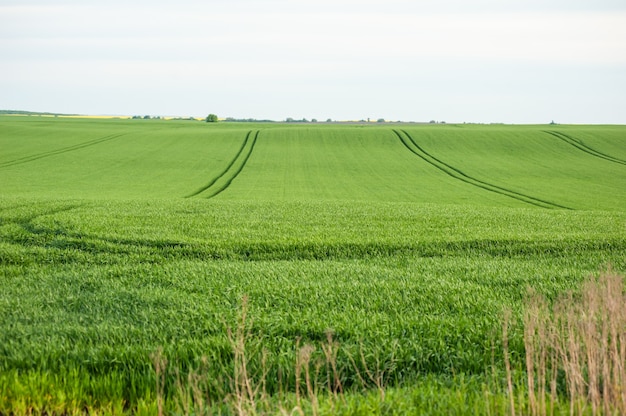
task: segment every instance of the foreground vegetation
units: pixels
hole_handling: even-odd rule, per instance
[[[550,372],[560,364],[541,364],[557,350],[531,337],[529,314],[533,306],[555,303],[564,292],[580,293],[583,281],[611,264],[617,275],[626,270],[626,217],[624,128],[560,126],[557,133],[579,141],[569,142],[544,131],[547,127],[467,126],[350,126],[214,125],[156,120],[111,120],[99,121],[13,118],[0,119],[0,139],[7,150],[0,157],[3,192],[0,201],[0,398],[0,412],[130,412],[147,413],[258,412],[371,414],[436,413],[500,413],[513,409],[536,414],[553,407],[562,412],[603,410],[595,392],[582,392],[571,402],[566,375],[558,370],[553,399]],[[528,374],[543,374],[547,384],[528,384]],[[528,287],[544,300],[528,303]],[[582,408],[578,397],[590,397],[588,407]],[[552,328],[544,318],[535,328]],[[506,337],[501,329],[508,311]]]

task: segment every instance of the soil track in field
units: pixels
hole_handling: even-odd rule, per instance
[[[626,166],[626,160],[620,159],[596,150],[586,145],[580,140],[573,137],[560,132],[554,131],[544,131],[544,132],[553,136],[578,149],[590,155],[612,162],[621,164]]]
[[[258,130],[253,134],[252,130],[247,133],[247,134],[239,150],[235,156],[224,170],[207,184],[196,191],[186,196],[186,198],[194,197],[206,192],[205,198],[212,198],[225,190],[239,174],[243,169],[249,158],[253,150],[260,131]],[[226,182],[220,185],[216,185],[221,178],[226,178]],[[238,167],[234,167],[239,159],[241,162]]]
[[[404,130],[397,130],[393,129],[393,131],[407,149],[429,164],[456,179],[471,185],[530,204],[543,208],[554,209],[572,209],[567,207],[548,201],[537,198],[505,188],[471,177],[460,170],[452,166],[433,156],[418,145],[409,133]]]
[[[87,141],[82,143],[53,150],[32,155],[0,163],[0,168],[2,168],[16,165],[26,163],[40,159],[57,155],[81,149],[119,138],[127,134],[128,133],[121,133],[119,134],[110,135]]]

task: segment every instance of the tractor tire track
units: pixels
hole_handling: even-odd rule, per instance
[[[450,176],[456,179],[479,188],[505,196],[536,206],[549,209],[566,209],[570,210],[571,208],[524,194],[483,181],[470,176],[458,169],[433,156],[418,145],[414,139],[404,130],[397,131],[394,128],[393,131],[408,150],[432,166],[440,170]],[[400,132],[404,134],[406,138],[401,135]]]
[[[62,148],[20,158],[0,163],[0,168],[12,166],[26,163],[40,159],[66,153],[92,146],[118,138],[127,134],[128,133],[121,133],[102,137],[78,144]]]
[[[214,197],[229,187],[232,182],[241,172],[245,166],[253,150],[257,140],[260,131],[256,131],[256,132],[250,147],[241,165],[228,180],[225,184],[210,195],[206,197],[207,199]]]
[[[620,159],[601,152],[594,149],[586,145],[580,140],[572,137],[563,133],[555,131],[545,131],[543,132],[553,136],[578,149],[590,155],[612,162],[624,165],[626,165],[626,160]]]
[[[240,156],[247,144],[252,131],[249,131],[246,136],[241,146],[238,151],[234,157],[223,171],[215,177],[206,185],[200,188],[194,192],[185,197],[188,198],[193,197],[205,191],[211,187],[221,178],[228,172]]]
[[[212,198],[225,190],[239,174],[245,166],[253,150],[260,132],[258,129],[253,136],[252,130],[247,133],[247,134],[242,145],[237,153],[226,168],[216,177],[207,184],[193,193],[186,196],[186,198],[189,198],[197,196],[205,192],[209,191],[205,197],[207,199]],[[226,180],[224,184],[216,186],[216,184],[220,179],[225,177]],[[237,161],[242,161],[237,168],[233,169]]]

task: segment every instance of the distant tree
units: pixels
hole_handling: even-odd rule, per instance
[[[311,121],[313,123],[317,123],[318,120],[316,118],[312,118]]]
[[[287,117],[286,120],[286,122],[294,122],[294,119],[291,117]]]
[[[376,121],[379,123],[385,123],[385,119],[384,118],[380,118]]]
[[[327,123],[331,123],[332,121],[331,117],[330,119],[329,117],[326,121]]]
[[[214,114],[210,114],[206,117],[205,121],[208,122],[218,122],[218,116]]]

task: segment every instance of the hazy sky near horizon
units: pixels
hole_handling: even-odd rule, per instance
[[[535,123],[626,123],[626,3],[622,0],[428,0],[238,0],[178,1],[0,0],[0,109],[89,114],[203,116],[211,112],[226,117],[284,120],[288,117],[346,120],[364,118],[412,121]]]

